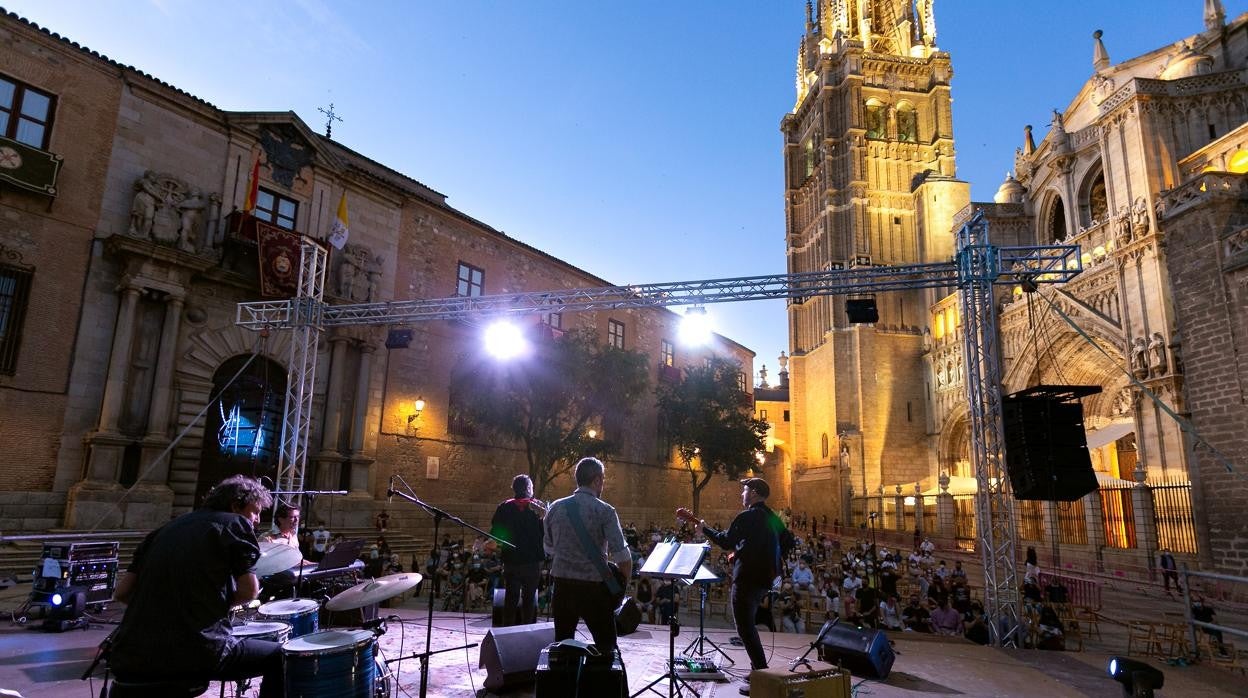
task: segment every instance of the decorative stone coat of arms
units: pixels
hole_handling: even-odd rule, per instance
[[[198,253],[211,246],[212,241],[207,239],[207,233],[216,229],[220,214],[221,198],[216,193],[206,194],[173,175],[148,170],[135,183],[127,234],[133,237],[152,240],[189,253]]]

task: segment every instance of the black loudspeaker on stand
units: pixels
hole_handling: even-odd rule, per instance
[[[854,676],[861,677],[883,679],[887,677],[895,660],[895,654],[884,632],[868,628],[859,628],[847,625],[839,625],[827,629],[822,635],[819,650],[820,660],[833,664],[840,664]]]

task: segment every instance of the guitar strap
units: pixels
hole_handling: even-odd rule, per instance
[[[574,496],[567,501],[570,520],[586,554],[602,576],[610,593],[614,596],[618,596],[622,590],[603,557],[601,550],[597,550],[592,542],[581,518],[578,504]]]

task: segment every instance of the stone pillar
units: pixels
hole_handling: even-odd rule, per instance
[[[316,465],[316,473],[312,480],[316,489],[328,490],[337,489],[340,482],[340,470],[342,466],[342,456],[337,449],[341,431],[344,377],[349,339],[341,335],[330,337],[331,350],[330,373],[324,407],[324,419],[320,452],[312,459]]]
[[[98,432],[108,434],[117,434],[118,422],[125,393],[132,348],[135,318],[141,289],[127,285],[122,292],[122,299],[115,328],[99,422]]]
[[[936,499],[938,530],[941,538],[956,539],[956,510],[954,496],[945,490],[938,495]]]
[[[1141,561],[1148,571],[1149,577],[1153,577],[1156,555],[1159,545],[1154,513],[1151,491],[1145,484],[1141,483],[1131,489],[1131,496],[1134,516],[1136,539],[1136,550],[1142,557]]]
[[[1087,535],[1088,545],[1095,555],[1095,568],[1091,571],[1104,572],[1103,557],[1103,550],[1106,543],[1104,529],[1102,500],[1098,491],[1084,497],[1085,524]]]
[[[368,493],[371,479],[371,465],[375,460],[364,455],[364,442],[366,433],[371,379],[371,359],[377,347],[367,343],[360,346],[360,351],[354,407],[355,411],[350,444],[350,489],[352,493]]]
[[[166,300],[166,309],[154,377],[154,383],[146,435],[144,441],[141,462],[143,468],[151,470],[145,474],[140,473],[142,482],[163,485],[167,483],[169,468],[168,454],[157,464],[152,461],[163,453],[169,442],[168,426],[173,394],[172,378],[176,357],[181,315],[184,303],[183,298],[172,296]]]
[[[905,531],[905,498],[902,492],[902,485],[896,485],[895,508],[895,512],[894,521],[888,522],[891,529],[899,531]]]

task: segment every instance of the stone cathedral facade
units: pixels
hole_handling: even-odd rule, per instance
[[[1233,512],[1243,503],[1220,496],[1236,479],[1225,475],[1226,458],[1248,470],[1238,444],[1209,448],[1227,433],[1224,401],[1196,411],[1193,401],[1220,394],[1243,411],[1244,390],[1218,370],[1243,342],[1232,312],[1213,325],[1193,322],[1176,296],[1179,282],[1191,298],[1203,298],[1228,284],[1218,274],[1194,278],[1190,247],[1172,248],[1199,221],[1217,221],[1225,237],[1245,222],[1232,214],[1248,155],[1235,159],[1248,131],[1248,14],[1228,21],[1219,1],[1192,2],[1193,16],[1204,10],[1204,31],[1129,60],[1111,60],[1112,37],[1093,34],[1091,76],[1065,108],[1051,113],[1044,137],[1027,125],[1011,172],[992,202],[970,202],[969,186],[956,178],[950,94],[953,57],[939,50],[931,2],[825,0],[810,8],[798,51],[796,105],[781,121],[785,147],[787,257],[792,273],[858,265],[899,265],[950,260],[955,229],[977,209],[985,210],[995,245],[1078,244],[1085,271],[1072,282],[1031,294],[1003,287],[998,303],[1004,394],[1043,384],[1096,385],[1103,391],[1083,400],[1088,447],[1102,489],[1072,504],[1017,503],[1020,544],[1050,551],[1081,571],[1147,573],[1161,547],[1228,570],[1243,568],[1232,543],[1245,533]],[[884,528],[911,530],[917,526],[966,546],[974,541],[968,409],[956,294],[912,291],[877,294],[878,323],[853,325],[847,318],[844,298],[818,298],[789,303],[789,399],[793,418],[782,439],[792,466],[796,509],[830,509],[855,524],[869,511],[879,511]],[[1210,378],[1196,396],[1185,378],[1195,370]],[[1185,431],[1176,417],[1195,424]]]

